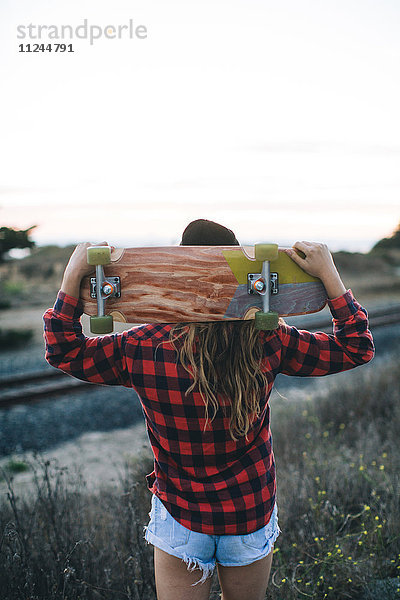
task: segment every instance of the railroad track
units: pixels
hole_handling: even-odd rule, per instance
[[[78,391],[91,390],[99,386],[78,380],[56,369],[47,368],[36,372],[0,378],[0,408],[7,408],[19,404],[24,404],[37,402],[47,397],[58,397]],[[378,309],[369,313],[370,326],[372,330],[381,327],[400,323],[400,304],[384,309]],[[333,329],[331,319],[326,316],[322,319],[314,318],[303,324],[297,323],[297,328],[304,328],[314,331],[322,331],[329,332]]]
[[[48,397],[60,396],[80,390],[85,389],[92,389],[99,386],[82,381],[76,379],[56,369],[45,368],[39,371],[20,375],[15,375],[4,378],[0,378],[0,408],[7,408],[19,404],[24,404],[36,402]]]

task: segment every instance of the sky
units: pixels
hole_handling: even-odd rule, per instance
[[[390,235],[400,222],[400,3],[394,0],[281,0],[203,0],[199,3],[188,0],[62,0],[2,0],[0,10],[1,133],[0,138],[0,225],[21,228],[37,225],[32,238],[39,244],[107,241],[115,245],[178,244],[182,230],[192,218],[209,218],[229,226],[243,243],[277,242],[286,246],[300,239],[327,242],[333,250],[367,251],[380,238]],[[19,44],[52,43],[53,52],[19,52]],[[121,29],[121,39],[105,36],[129,24],[141,27],[142,37],[128,36],[128,28]],[[79,25],[83,37],[85,24],[103,33],[92,42],[74,34]],[[74,52],[54,52],[55,43],[72,43]],[[54,39],[63,27],[71,26],[74,38]],[[33,39],[42,25],[42,39]]]

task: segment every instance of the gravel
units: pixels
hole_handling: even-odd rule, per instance
[[[94,431],[109,431],[130,426],[143,419],[141,405],[135,391],[127,388],[107,386],[88,386],[89,389],[73,391],[67,395],[50,397],[37,403],[16,406],[0,410],[0,456],[31,450],[42,451],[74,438],[84,433]],[[23,376],[43,369],[52,370],[44,358],[43,345],[35,344],[23,350],[0,354],[0,378],[15,375]]]

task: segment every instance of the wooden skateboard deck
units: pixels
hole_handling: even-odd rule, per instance
[[[120,277],[120,297],[107,298],[105,313],[113,316],[114,320],[136,324],[149,322],[170,323],[252,319],[257,311],[262,309],[262,297],[256,293],[248,293],[249,274],[261,274],[262,262],[254,259],[254,247],[224,246],[172,246],[117,249],[112,252],[110,264],[104,266],[105,278]],[[305,273],[283,250],[279,249],[278,258],[270,262],[271,277],[275,279],[275,289],[270,298],[270,309],[284,316],[313,313],[322,309],[327,301],[325,288],[320,280]],[[90,276],[82,281],[81,294],[85,314],[96,315],[97,307],[95,297],[91,297]]]

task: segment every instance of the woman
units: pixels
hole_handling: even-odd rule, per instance
[[[374,350],[366,312],[343,285],[327,247],[322,244],[298,242],[286,253],[306,271],[320,278],[325,285],[334,322],[334,334],[302,332],[281,322],[276,331],[256,332],[253,321],[208,323],[195,323],[184,326],[153,324],[142,325],[120,334],[88,339],[83,336],[80,324],[82,309],[78,300],[81,279],[93,269],[86,264],[86,244],[78,245],[68,264],[54,308],[45,313],[46,358],[49,363],[78,378],[97,383],[134,387],[140,396],[154,458],[154,471],[146,478],[152,495],[152,510],[144,538],[154,545],[156,589],[159,600],[206,600],[209,596],[212,573],[216,565],[224,600],[261,600],[265,597],[271,566],[273,545],[279,533],[277,517],[275,471],[270,432],[268,401],[276,374],[319,376],[351,369],[372,359]],[[191,223],[185,230],[181,243],[185,245],[238,245],[237,239],[230,230],[209,221],[201,220]],[[295,251],[302,251],[304,259]]]

